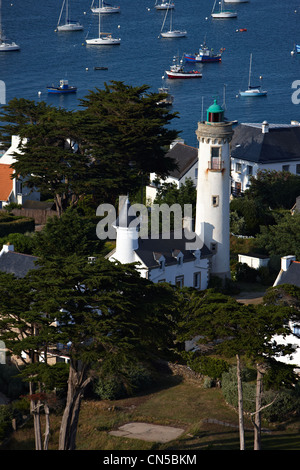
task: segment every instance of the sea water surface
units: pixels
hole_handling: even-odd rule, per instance
[[[72,19],[79,20],[84,27],[84,31],[68,33],[55,32],[63,0],[2,0],[2,24],[7,37],[17,42],[21,48],[20,52],[0,53],[0,79],[6,84],[6,102],[15,97],[38,101],[43,100],[52,105],[75,109],[90,90],[101,88],[112,80],[122,81],[126,84],[136,86],[147,84],[150,91],[156,92],[162,84],[169,87],[174,98],[173,111],[179,112],[179,118],[172,121],[172,126],[181,131],[181,136],[188,145],[197,146],[196,134],[197,122],[205,118],[208,107],[216,97],[220,104],[225,104],[227,119],[248,122],[288,123],[292,120],[300,120],[300,105],[292,103],[293,83],[300,79],[300,54],[291,54],[295,42],[300,44],[300,0],[251,0],[247,3],[227,6],[239,12],[237,19],[215,20],[210,17],[214,0],[174,0],[173,28],[187,30],[187,38],[163,39],[159,36],[165,12],[154,10],[155,0],[110,0],[111,4],[120,5],[120,13],[102,16],[102,30],[111,32],[113,36],[121,38],[121,46],[85,46],[85,37],[96,37],[98,33],[98,16],[90,13],[91,0],[70,0]],[[196,52],[205,39],[208,46],[217,50],[225,48],[221,63],[201,64],[186,64],[187,69],[197,68],[202,71],[203,79],[187,80],[170,80],[163,77],[175,54],[182,58],[183,52]],[[252,69],[252,85],[260,84],[269,92],[266,98],[239,98],[238,91],[247,88],[250,52],[253,56]],[[70,84],[79,87],[76,95],[47,95],[47,85],[58,84],[60,79],[68,79]],[[94,70],[95,66],[107,67],[107,70]],[[236,32],[241,28],[246,28],[247,32]]]

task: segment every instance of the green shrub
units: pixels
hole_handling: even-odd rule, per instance
[[[194,371],[209,377],[216,380],[221,378],[223,373],[229,371],[229,366],[227,362],[223,360],[206,356],[199,356],[189,361],[188,365]]]
[[[113,400],[123,398],[127,396],[131,396],[136,393],[144,389],[152,383],[152,375],[143,365],[135,365],[124,368],[118,372],[105,375],[99,376],[94,385],[94,393],[101,399]]]
[[[2,441],[7,437],[8,437],[10,433],[12,430],[12,422],[13,416],[11,408],[9,405],[0,405],[0,441]]]
[[[9,216],[0,216],[0,237],[4,237],[11,233],[20,233],[33,232],[35,229],[35,223],[34,219],[30,218],[13,216],[7,215]]]
[[[237,371],[236,367],[231,367],[228,371],[222,374],[222,387],[221,389],[225,399],[228,404],[237,408],[238,404],[237,377]],[[253,380],[255,372],[246,368],[241,371],[243,386],[243,402],[244,410],[248,412],[253,412],[255,409],[255,394],[256,386]]]
[[[19,371],[14,365],[0,364],[0,389],[2,393],[12,400],[18,399],[19,397],[27,392],[27,387],[20,377],[18,377]]]

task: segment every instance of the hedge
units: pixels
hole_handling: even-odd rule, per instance
[[[35,230],[35,223],[34,219],[30,218],[10,216],[0,216],[0,237],[4,237],[11,233],[22,233],[31,232]]]

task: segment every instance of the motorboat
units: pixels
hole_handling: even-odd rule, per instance
[[[186,62],[202,62],[200,63],[209,62],[220,62],[222,58],[222,53],[223,53],[225,49],[220,49],[220,52],[216,53],[211,49],[208,48],[205,43],[199,48],[199,49],[198,53],[193,54],[187,53],[184,54],[184,58]]]
[[[166,74],[169,79],[187,79],[198,78],[202,78],[202,74],[200,71],[196,70],[186,71],[183,66],[181,61],[179,62],[177,57],[174,57],[173,61],[174,63],[170,67],[170,69],[165,71]]]
[[[52,85],[47,87],[48,93],[61,94],[71,93],[75,93],[77,91],[77,87],[69,85],[68,80],[62,80],[64,79],[60,80],[60,84],[57,86]]]

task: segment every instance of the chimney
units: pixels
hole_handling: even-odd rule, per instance
[[[12,245],[8,242],[7,244],[3,245],[3,247],[1,251],[0,252],[0,257],[3,256],[1,255],[10,251],[14,251],[14,245]]]
[[[289,255],[281,258],[281,270],[286,271],[287,271],[290,265],[293,261],[296,261],[296,256],[294,255]]]
[[[263,121],[262,126],[262,133],[264,134],[269,132],[269,125],[267,121]]]

